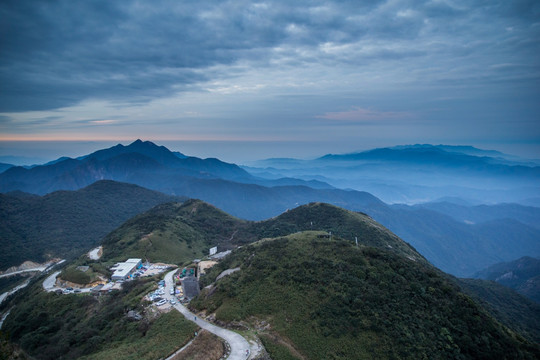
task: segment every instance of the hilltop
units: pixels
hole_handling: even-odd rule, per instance
[[[102,260],[120,260],[126,257],[136,257],[150,260],[154,262],[181,263],[207,254],[210,247],[218,246],[228,248],[238,241],[248,241],[244,232],[237,234],[238,230],[245,228],[248,222],[233,217],[207,203],[197,200],[189,200],[183,203],[168,203],[157,206],[129,220],[117,229],[107,235],[103,241],[103,251]]]
[[[296,359],[363,359],[367,358],[388,359],[450,358],[473,359],[536,358],[540,350],[508,330],[485,312],[444,275],[428,264],[411,260],[385,249],[369,246],[356,246],[349,241],[336,237],[329,239],[316,232],[304,232],[257,242],[236,250],[207,274],[203,284],[213,284],[191,303],[195,309],[212,314],[218,322],[240,324],[257,329],[267,349],[279,358]],[[214,283],[216,276],[226,269],[236,267],[240,270]]]
[[[220,251],[250,244],[261,239],[280,237],[303,231],[319,231],[318,235],[328,239],[336,237],[355,246],[357,237],[359,246],[376,248],[396,255],[420,265],[435,269],[414,248],[367,215],[347,210],[326,203],[311,203],[288,211],[274,218],[258,222],[250,222],[236,218],[200,200],[190,200],[181,204],[169,203],[161,205],[131,219],[109,235],[104,242],[104,254],[102,260],[112,262],[128,257],[136,257],[147,258],[151,261],[182,263],[206,256],[210,247],[217,246]],[[490,314],[514,330],[527,335],[530,340],[540,337],[540,324],[530,320],[535,318],[539,310],[537,306],[531,306],[516,294],[501,292],[499,298],[487,295],[485,291],[478,291],[469,286],[464,286],[466,293],[474,296],[485,303]],[[445,275],[446,281],[458,286],[465,284]],[[501,305],[508,301],[508,306]],[[483,284],[477,284],[477,289]]]
[[[420,208],[391,207],[373,202],[373,206],[365,206],[370,210],[371,216],[325,203],[316,202],[296,207],[270,219],[255,222],[243,220],[230,215],[217,217],[222,221],[235,224],[229,232],[215,232],[210,242],[198,249],[191,249],[198,257],[204,254],[204,249],[220,244],[225,247],[224,238],[232,238],[230,246],[253,241],[257,238],[283,236],[297,231],[312,230],[326,231],[354,242],[356,237],[359,241],[393,250],[420,259],[426,258],[438,267],[457,276],[467,276],[488,265],[505,259],[522,256],[523,253],[540,254],[538,239],[540,230],[511,219],[500,219],[473,225],[462,223],[448,216],[432,210]],[[177,210],[160,208],[160,214],[153,215],[150,213],[143,215],[126,226],[140,222],[159,223],[175,216]],[[174,231],[169,223],[167,231],[154,231],[158,226],[150,227],[140,224],[144,231],[131,232],[138,241],[148,234],[159,235],[160,240],[168,231],[172,234],[182,231],[182,226]],[[133,255],[142,256],[141,251],[135,251]],[[397,241],[395,233],[399,234],[402,240]],[[129,231],[125,227],[117,231]],[[117,237],[129,236],[125,235],[117,234]],[[218,215],[208,215],[213,218]]]
[[[145,258],[155,261],[178,263],[204,256],[210,247],[218,246],[220,251],[230,249],[236,246],[246,244],[268,237],[283,236],[303,230],[317,230],[343,238],[354,244],[356,237],[360,245],[379,247],[404,256],[412,260],[422,262],[427,262],[416,250],[365,214],[353,212],[329,204],[319,203],[312,203],[300,206],[268,220],[256,222],[241,220],[230,215],[205,202],[198,200],[189,200],[183,203],[169,203],[160,205],[131,219],[107,236],[103,242],[103,260],[119,260],[121,256]]]

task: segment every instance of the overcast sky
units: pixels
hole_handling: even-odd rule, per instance
[[[140,137],[192,155],[213,156],[232,161],[274,156],[312,156],[400,144],[423,143],[469,144],[532,157],[540,157],[540,2],[536,0],[444,0],[422,1],[407,0],[323,1],[59,1],[3,0],[0,4],[0,141],[0,155],[9,155],[26,146],[7,140],[86,140],[101,144],[128,143]]]

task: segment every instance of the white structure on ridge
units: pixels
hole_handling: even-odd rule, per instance
[[[122,280],[127,280],[136,269],[142,267],[142,259],[132,258],[122,262],[116,264],[111,268],[114,272],[111,278],[113,281]]]

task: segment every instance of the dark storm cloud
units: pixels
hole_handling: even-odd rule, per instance
[[[239,64],[253,68],[269,66],[301,66],[306,63],[362,65],[378,61],[432,56],[431,52],[438,49],[448,57],[465,56],[467,51],[474,52],[474,46],[466,47],[467,42],[478,35],[493,36],[491,20],[500,23],[500,31],[504,32],[506,27],[528,27],[539,14],[538,1],[360,1],[276,1],[255,3],[251,1],[81,1],[3,1],[0,5],[0,112],[53,109],[72,105],[86,99],[145,101],[196,88],[198,84],[211,79],[228,76],[227,69],[215,70],[216,66]],[[508,43],[508,52],[518,53],[525,48],[538,50],[538,42],[531,34],[528,46],[514,42]],[[419,39],[418,47],[389,45],[413,42]],[[458,46],[448,46],[446,42],[453,37]]]

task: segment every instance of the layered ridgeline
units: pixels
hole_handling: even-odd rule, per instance
[[[103,260],[118,260],[125,256],[179,263],[207,255],[209,248],[216,246],[222,251],[267,237],[282,236],[305,230],[320,230],[347,240],[353,244],[356,240],[365,245],[380,247],[419,262],[427,261],[410,246],[365,214],[349,211],[332,205],[321,203],[313,203],[296,208],[271,219],[259,222],[251,222],[236,218],[200,200],[189,200],[183,203],[169,203],[158,206],[129,220],[116,230],[110,233],[103,241]]]
[[[145,258],[153,262],[183,263],[204,256],[210,246],[236,249],[202,279],[205,284],[215,283],[192,303],[195,308],[215,314],[217,320],[225,323],[237,320],[255,329],[273,358],[327,359],[386,358],[534,358],[540,356],[538,348],[488,315],[485,310],[460,291],[454,280],[436,269],[411,247],[368,216],[326,204],[312,203],[289,211],[275,218],[260,222],[250,222],[233,217],[202,201],[190,200],[181,203],[168,203],[157,206],[129,220],[104,239],[102,259],[95,261],[82,256],[77,265],[88,265],[95,271],[106,269],[106,265],[131,257]],[[144,349],[169,331],[150,319],[150,330],[125,318],[126,312],[132,309],[144,313],[144,307],[138,302],[143,291],[136,280],[117,300],[92,301],[84,296],[66,296],[41,293],[41,283],[29,289],[23,306],[15,306],[5,324],[15,343],[39,358],[47,358],[42,354],[86,354],[94,358],[118,358],[117,343],[123,350]],[[214,283],[221,271],[239,266],[241,270]],[[514,330],[526,329],[528,338],[538,338],[534,324],[530,328],[514,326]],[[111,331],[117,326],[121,331],[118,339]],[[58,331],[67,336],[68,342],[59,340]],[[79,345],[70,349],[69,340]],[[105,320],[110,312],[114,321]],[[66,315],[73,320],[62,322]],[[7,307],[19,303],[15,299]]]
[[[0,246],[3,250],[0,254],[0,270],[19,265],[25,261],[43,262],[53,257],[74,257],[98,244],[104,236],[128,219],[161,203],[181,200],[182,198],[163,194],[134,185],[109,181],[101,181],[77,191],[59,191],[43,196],[20,193],[0,194]]]
[[[540,259],[526,256],[511,262],[499,263],[491,266],[486,269],[475,274],[475,278],[495,281],[502,285],[506,286],[515,290],[519,293],[533,300],[540,304]]]
[[[523,159],[494,151],[488,151],[472,147],[419,144],[374,149],[356,153],[344,154],[330,154],[314,160],[280,159],[270,159],[256,162],[247,170],[261,176],[290,176],[305,179],[317,178],[339,188],[349,188],[367,191],[389,203],[415,203],[431,201],[444,197],[456,197],[464,201],[484,203],[516,202],[524,204],[538,206],[540,195],[540,161]]]
[[[187,156],[178,152],[174,152],[148,141],[138,140],[126,146],[120,144],[74,159],[65,157],[43,165],[28,167],[9,167],[0,174],[0,192],[21,191],[37,194],[44,194],[58,190],[76,190],[99,180],[106,179],[137,184],[151,189],[174,194],[184,194],[188,191],[210,194],[213,187],[228,187],[233,182],[238,185],[245,183],[269,186],[286,186],[303,185],[312,188],[331,189],[330,185],[315,180],[309,181],[287,178],[272,180],[255,177],[234,164],[227,163],[215,158],[204,159]]]
[[[537,358],[540,354],[539,349],[496,321],[443,274],[425,262],[413,260],[384,248],[354,244],[338,237],[326,238],[325,233],[309,231],[278,238],[263,240],[236,250],[206,275],[204,283],[209,285],[191,305],[196,309],[214,315],[217,321],[225,323],[238,322],[256,329],[272,357],[283,359],[419,359],[423,358],[494,359]],[[221,272],[232,267],[241,269],[213,283]]]
[[[337,189],[321,181],[344,177],[351,183],[331,182],[335,185],[370,191],[370,184],[383,189],[376,194],[387,195],[400,188],[402,180],[408,188],[417,184],[419,179],[439,183],[443,180],[456,185],[455,176],[466,176],[475,194],[492,182],[488,178],[499,179],[504,183],[533,184],[533,189],[520,189],[521,197],[534,197],[538,190],[539,166],[495,153],[467,147],[419,146],[375,150],[365,153],[326,157],[308,162],[297,160],[264,162],[264,169],[248,169],[256,172],[256,176],[233,164],[229,164],[216,159],[201,159],[187,156],[152,143],[138,140],[127,146],[119,145],[75,159],[63,158],[41,166],[10,168],[0,174],[0,192],[21,191],[42,194],[56,190],[75,190],[102,179],[128,182],[173,195],[180,195],[204,200],[235,216],[250,220],[268,219],[300,205],[316,201],[330,203],[350,210],[365,212],[412,245],[436,266],[457,276],[469,276],[495,263],[514,260],[524,256],[540,256],[540,212],[538,208],[515,205],[472,206],[464,204],[465,200],[447,197],[445,202],[430,203],[419,206],[387,205],[374,196],[364,191]],[[25,219],[27,227],[37,228],[33,211],[3,212],[7,217],[0,218],[0,227],[9,230],[12,214]],[[449,188],[427,187],[435,193],[421,197],[422,201],[443,196],[460,196]],[[497,193],[514,196],[515,192],[502,186]],[[487,201],[497,201],[492,193],[487,193]],[[419,197],[404,197],[402,201],[412,202]],[[448,201],[461,202],[459,206]],[[10,237],[21,236],[11,232]],[[265,168],[274,165],[279,168]]]
[[[323,231],[307,236],[323,243],[331,242],[336,238],[346,251],[371,251],[381,255],[387,262],[398,261],[402,265],[388,265],[392,268],[370,270],[383,272],[374,277],[397,286],[394,278],[402,278],[402,273],[411,270],[415,274],[422,274],[438,284],[444,284],[445,291],[435,288],[431,282],[414,286],[416,297],[429,296],[434,292],[455,294],[457,281],[444,275],[430,265],[409,245],[365,214],[352,212],[325,203],[314,203],[298,207],[275,218],[259,222],[250,222],[233,217],[206,203],[198,200],[190,200],[181,204],[169,203],[158,206],[130,220],[105,238],[102,261],[112,262],[130,257],[140,257],[155,261],[182,263],[206,255],[209,248],[217,245],[220,250],[230,249],[240,245],[245,246],[261,239],[279,237],[305,231]],[[500,293],[499,298],[483,291],[489,288],[490,283],[478,282],[475,289],[467,287],[467,294],[471,294],[483,302],[492,315],[532,341],[540,339],[540,325],[536,319],[540,313],[540,307],[525,300],[514,293]],[[279,250],[281,255],[294,260],[297,265],[288,264],[280,265],[279,261],[269,261],[267,265],[277,273],[272,278],[281,276],[284,268],[289,274],[301,274],[296,280],[302,279],[305,272],[315,272],[317,277],[330,279],[337,287],[344,277],[350,276],[349,270],[338,276],[333,266],[329,268],[324,264],[335,261],[332,250],[307,263],[296,262],[298,255]],[[409,317],[416,317],[416,313],[424,320],[432,315],[421,314],[431,303],[416,303],[412,300]],[[215,275],[223,270],[238,265],[243,269],[242,260],[226,260],[204,281],[209,282]],[[370,302],[380,304],[395,301],[385,297],[386,289],[373,290],[381,299],[370,297]],[[253,292],[264,291],[267,286],[274,291],[274,287],[263,282],[260,286],[254,284]],[[410,293],[390,295],[400,297],[400,301],[405,301]],[[448,308],[460,308],[461,304],[452,303]],[[222,301],[210,297],[202,302]],[[307,285],[316,287],[321,284],[311,282]],[[240,259],[234,252],[230,259]],[[509,305],[504,305],[506,297],[510,298]],[[437,317],[443,318],[449,314],[438,314]],[[230,302],[243,301],[233,297]],[[270,241],[268,246],[279,243]],[[425,336],[431,336],[431,332],[425,332]],[[358,284],[349,285],[351,290]],[[324,294],[317,299],[326,299]],[[356,238],[360,245],[356,249]],[[415,275],[408,274],[406,280]],[[324,260],[324,256],[328,256],[330,260]],[[264,307],[264,299],[260,298]]]

